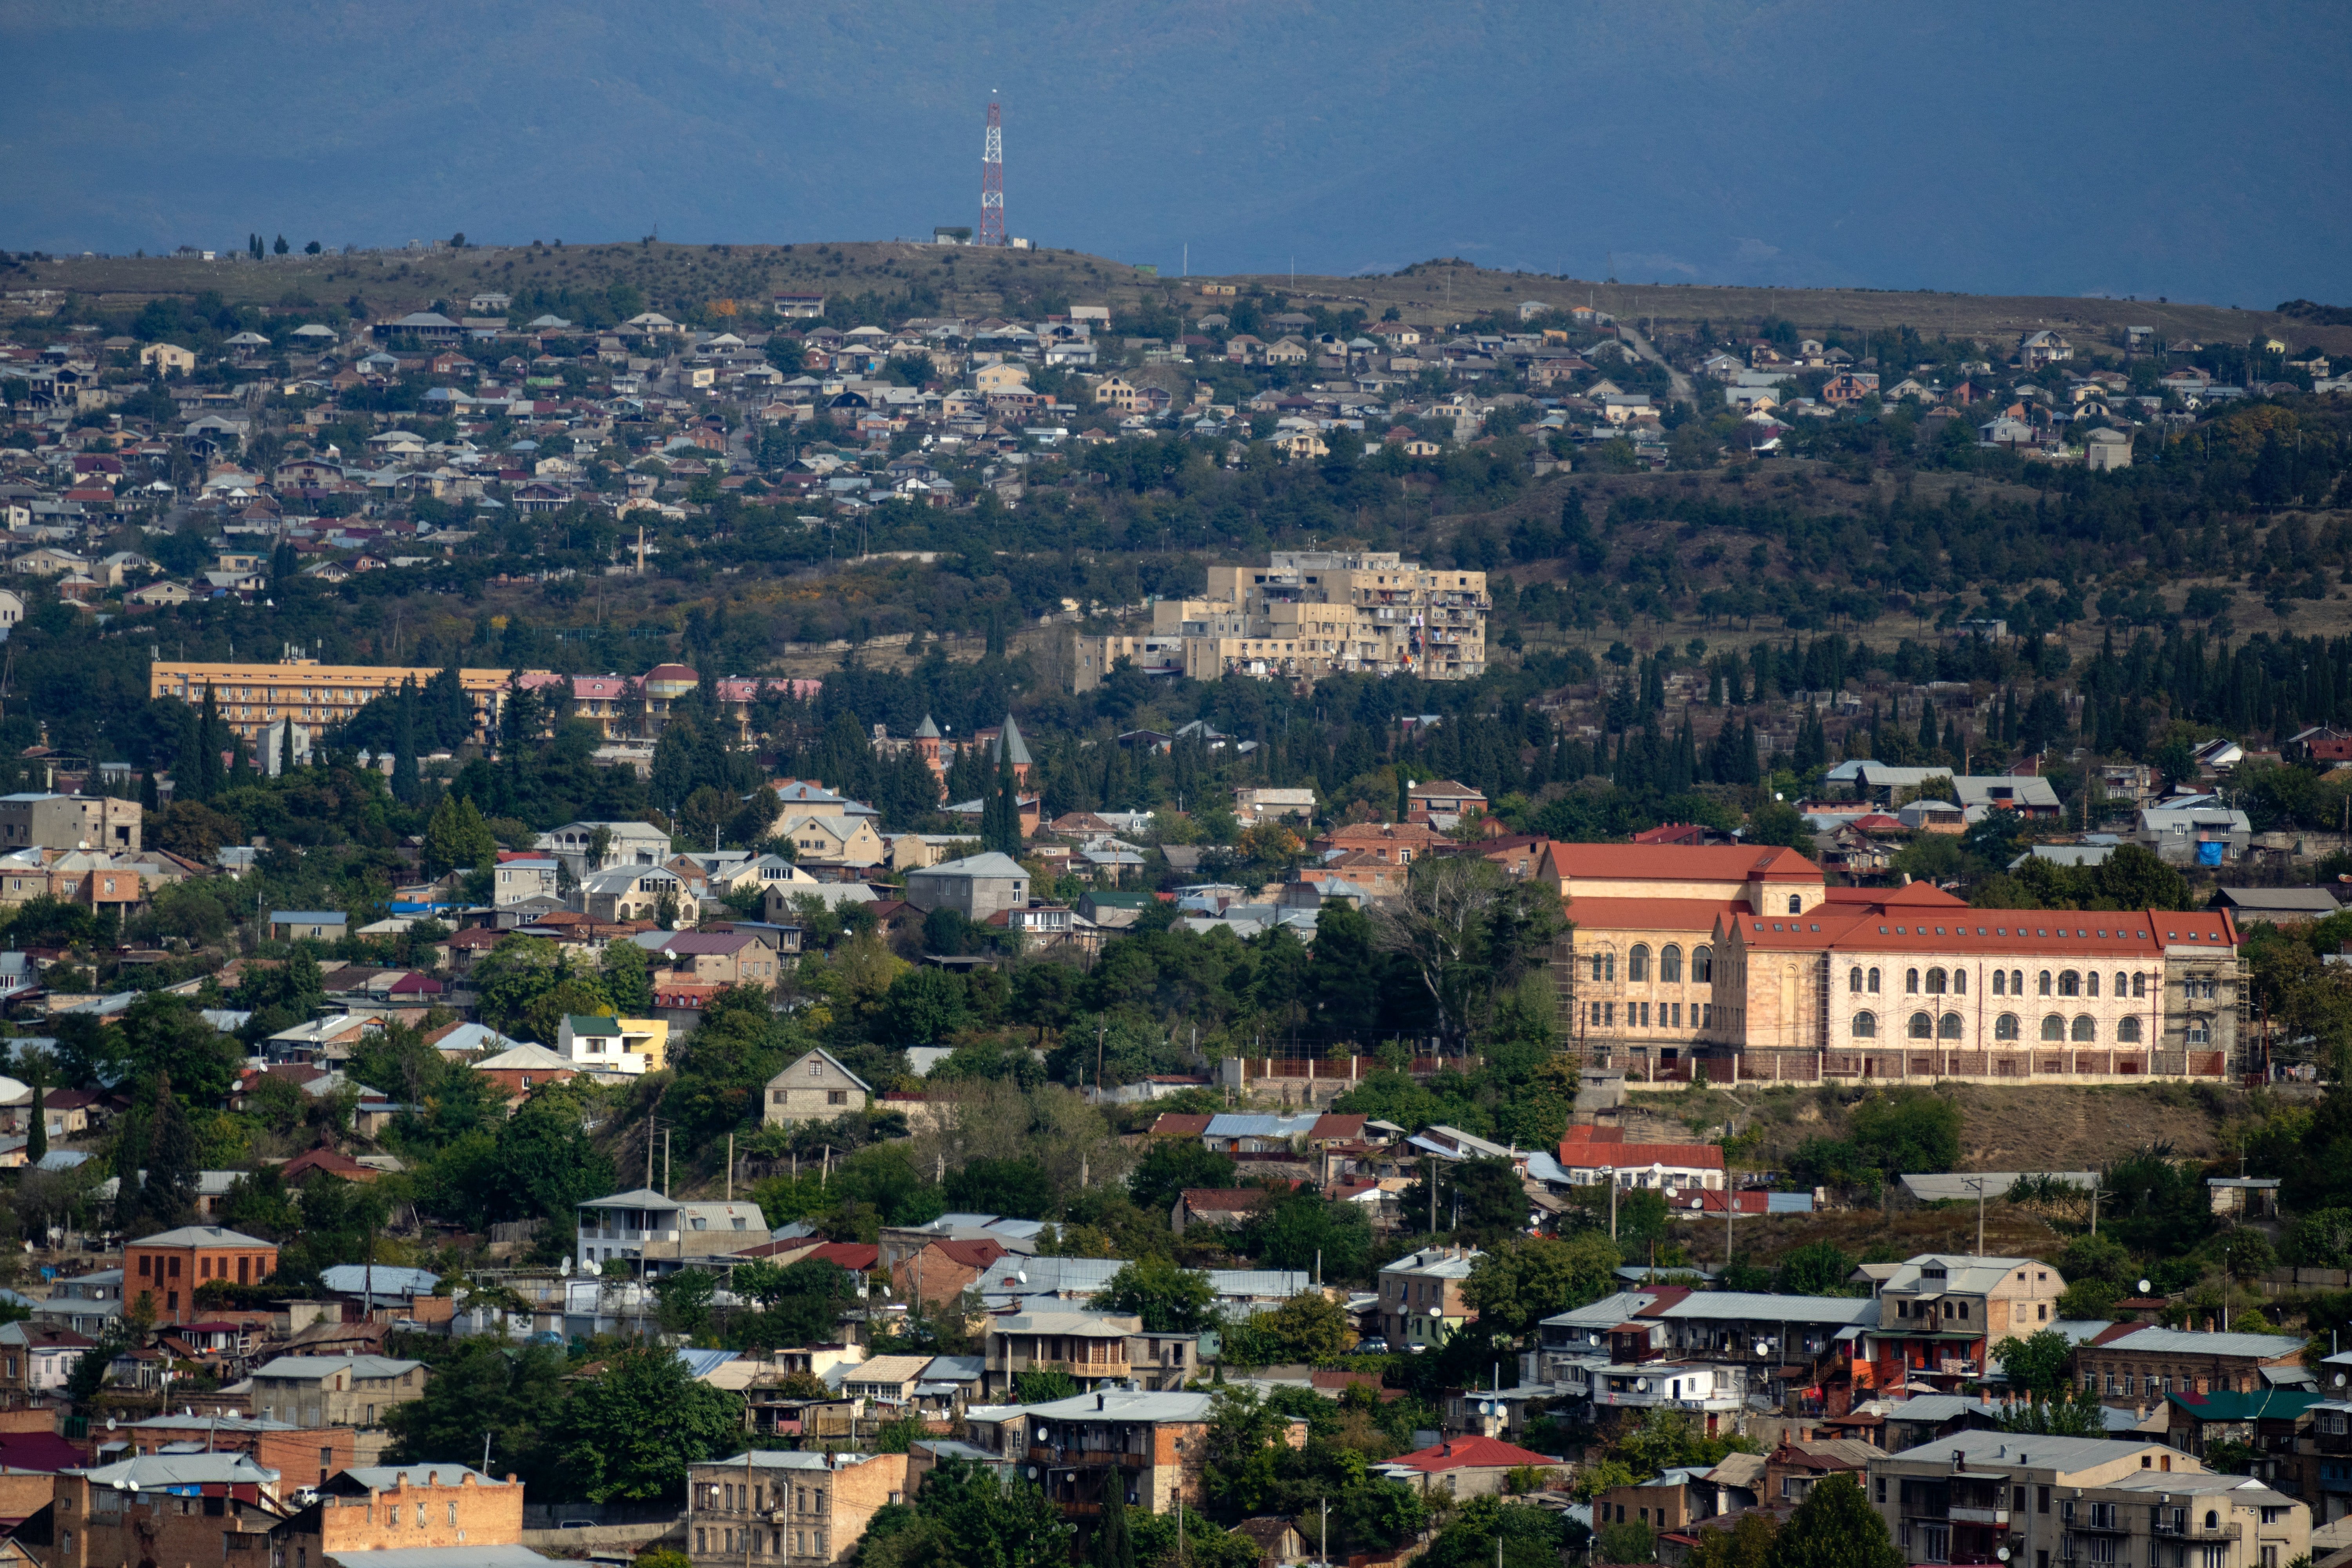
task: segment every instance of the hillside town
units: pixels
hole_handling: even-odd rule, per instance
[[[2318,622],[2352,537],[2280,509],[2325,501],[2343,468],[2328,356],[2304,343],[2168,342],[2151,327],[1987,336],[1623,320],[1566,298],[1435,314],[1189,279],[1122,304],[957,316],[923,288],[652,303],[636,287],[483,289],[395,309],[163,294],[130,310],[13,289],[0,342],[8,566],[0,679],[0,1531],[22,1561],[517,1567],[535,1562],[961,1563],[978,1540],[1016,1563],[1769,1568],[1859,1541],[1895,1564],[2275,1568],[2352,1560],[2341,1389],[2352,1237],[2337,1121],[2352,1005],[2352,644]]]

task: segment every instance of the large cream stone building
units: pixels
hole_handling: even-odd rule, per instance
[[[1214,679],[1229,675],[1309,679],[1339,672],[1411,673],[1430,679],[1471,679],[1484,673],[1486,619],[1491,605],[1483,572],[1428,570],[1392,552],[1278,552],[1264,565],[1210,567],[1202,597],[1155,603],[1152,634],[1079,638],[1074,682],[1081,692],[1097,685],[1119,657],[1129,658],[1143,673]]]
[[[2234,927],[2227,912],[1979,910],[1923,883],[1896,889],[1830,888],[1813,862],[1786,848],[1550,843],[1530,874],[1559,888],[1571,928],[1552,963],[1560,1026],[1594,1065],[1624,1069],[1636,1081],[1686,1079],[1701,1068],[1717,1080],[2038,1079],[2061,1081],[2226,1077],[2238,1059],[2243,989]]]

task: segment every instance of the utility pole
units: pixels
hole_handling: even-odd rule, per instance
[[[728,1136],[727,1155],[727,1164],[725,1181],[725,1200],[731,1205],[734,1157],[734,1133],[730,1131]]]

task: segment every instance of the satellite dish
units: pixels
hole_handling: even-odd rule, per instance
[[[2003,1563],[2008,1563],[2011,1559],[2011,1551],[2005,1546],[1997,1549],[1995,1554],[1998,1561]]]
[[[1703,1208],[1703,1198],[1695,1195],[1690,1202],[1689,1207],[1695,1212]]]
[[[2335,1386],[2341,1388],[2345,1386],[2347,1382],[2347,1374],[2340,1372],[2335,1375]]]
[[[109,1415],[106,1424],[107,1430],[110,1432],[117,1428],[117,1420],[116,1416]],[[2342,1380],[2342,1374],[2338,1373],[2339,1384]]]
[[[1033,1480],[1037,1478],[1038,1472],[1036,1466],[1029,1466],[1026,1470],[1027,1478]]]
[[[2146,1279],[2141,1279],[2137,1283],[2137,1290],[2143,1295],[2148,1294],[2152,1288],[2151,1280]]]

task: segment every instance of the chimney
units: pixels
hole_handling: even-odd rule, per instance
[[[1451,1457],[1454,1450],[1452,1438],[1448,1438],[1444,1441],[1442,1452],[1444,1456]]]
[[[1099,1411],[1106,1408],[1106,1395],[1098,1391],[1096,1395],[1097,1401],[1096,1408]]]

